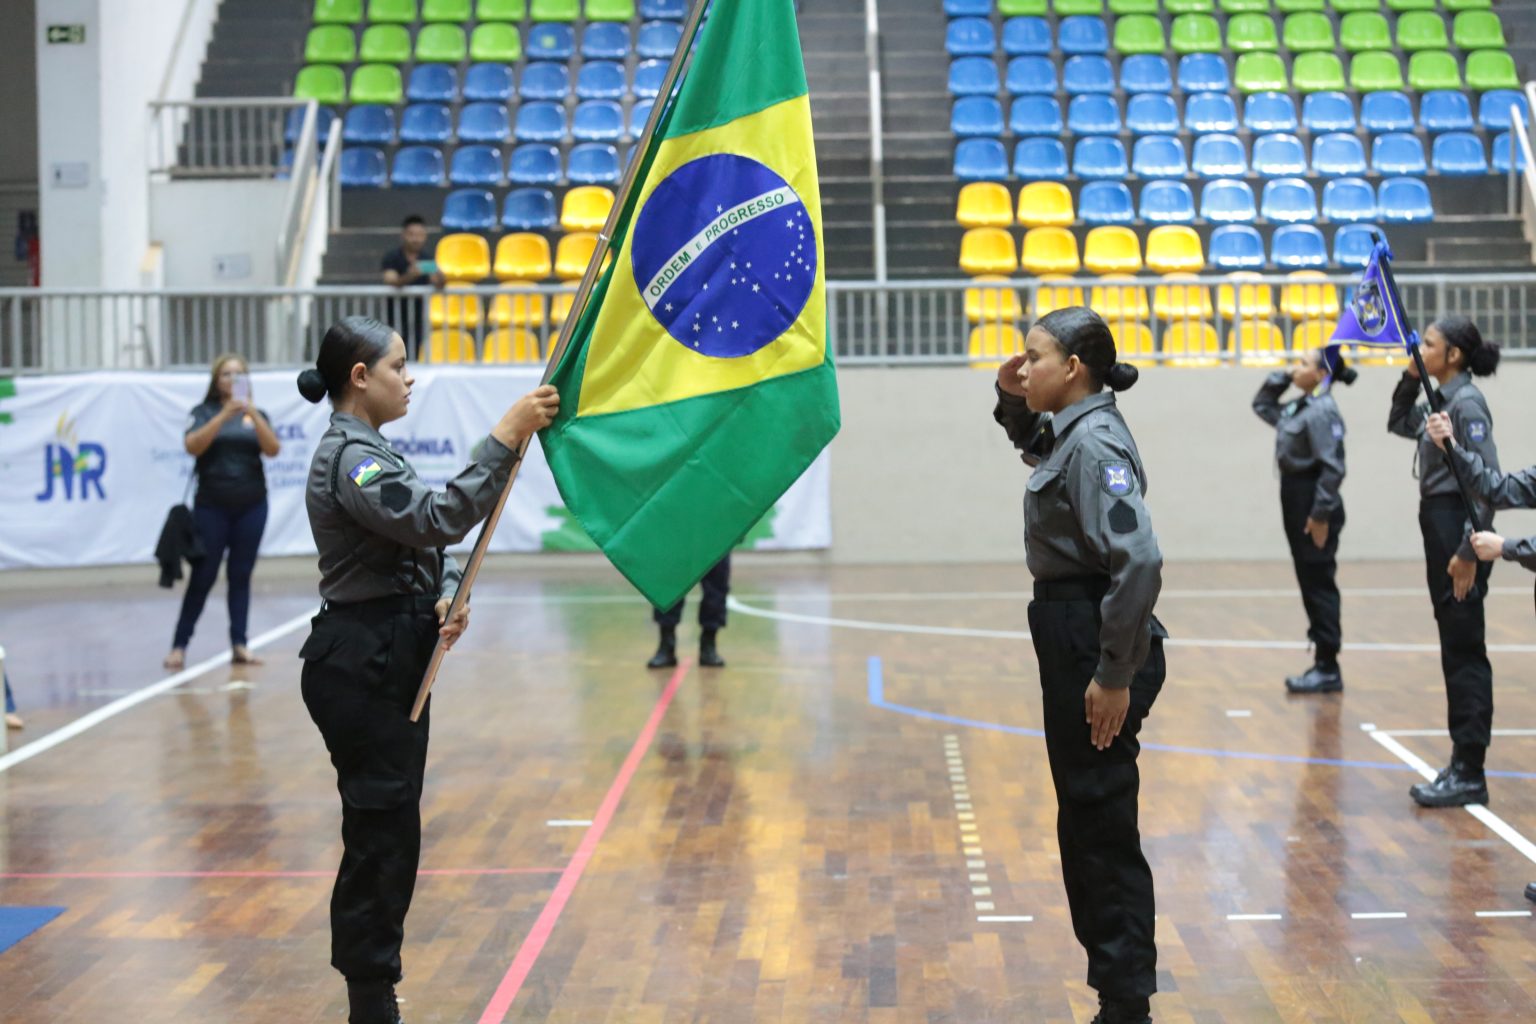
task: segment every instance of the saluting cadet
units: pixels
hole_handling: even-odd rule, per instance
[[[1147,483],[1137,447],[1111,393],[1132,387],[1138,370],[1117,360],[1115,342],[1104,320],[1086,307],[1070,307],[1047,314],[1027,334],[1025,352],[1008,360],[998,371],[994,417],[1032,468],[1024,501],[1027,562],[1035,582],[1028,618],[1041,676],[1046,747],[1059,807],[1057,829],[1064,880],[1075,934],[1088,953],[1088,984],[1099,992],[1101,1007],[1094,1024],[1141,1024],[1150,1020],[1149,997],[1156,991],[1153,878],[1139,844],[1137,734],[1164,681],[1163,629],[1152,612],[1161,587],[1162,559],[1144,499]]]
[[[430,713],[413,724],[408,717],[436,641],[450,648],[468,625],[468,607],[445,621],[462,574],[444,548],[462,540],[495,506],[526,438],[550,423],[559,406],[555,388],[544,385],[515,403],[472,452],[470,463],[441,491],[430,490],[379,433],[379,427],[406,415],[412,385],[404,342],[393,329],[373,319],[349,316],[327,330],[315,366],[299,374],[298,389],[312,403],[329,395],[335,412],[313,456],[306,496],[309,519],[319,554],[321,609],[301,650],[303,700],[323,737],[338,775],[344,851],[331,901],[332,964],[348,981],[351,1024],[395,1024],[400,1020],[393,986],[400,980],[403,924],[412,896],[420,853],[420,807]]]
[[[1291,693],[1327,693],[1340,691],[1344,687],[1337,659],[1341,647],[1340,596],[1336,581],[1338,545],[1346,517],[1340,490],[1345,474],[1344,423],[1331,392],[1333,383],[1352,384],[1358,375],[1337,353],[1330,359],[1322,349],[1300,356],[1290,369],[1271,372],[1252,402],[1253,411],[1276,430],[1276,460],[1281,479],[1280,495],[1282,522],[1309,623],[1308,637],[1314,652],[1314,664],[1300,675],[1287,678],[1284,685]],[[1301,394],[1283,405],[1280,399],[1293,384]]]
[[[1430,406],[1417,400],[1422,393],[1416,367],[1409,366],[1393,394],[1388,430],[1417,442],[1416,466],[1421,494],[1419,517],[1425,555],[1427,581],[1438,629],[1453,751],[1450,763],[1433,782],[1416,784],[1410,791],[1415,802],[1428,808],[1487,803],[1488,795],[1484,773],[1485,753],[1490,741],[1493,709],[1492,670],[1486,653],[1484,604],[1492,565],[1476,560],[1464,503],[1450,462],[1425,431]],[[1425,331],[1421,347],[1425,369],[1438,384],[1441,403],[1464,446],[1479,455],[1487,469],[1499,470],[1491,416],[1486,401],[1470,377],[1493,375],[1501,358],[1498,345],[1485,342],[1476,326],[1465,317],[1453,316],[1439,320]],[[1483,527],[1492,528],[1492,508],[1486,500],[1477,503]]]

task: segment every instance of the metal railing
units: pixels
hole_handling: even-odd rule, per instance
[[[180,177],[278,177],[285,173],[285,127],[292,110],[316,106],[312,101],[289,98],[257,98],[253,99],[209,99],[151,102],[148,152],[149,170],[152,180]],[[312,162],[317,155],[312,138],[308,156]],[[313,133],[313,122],[306,117],[308,132]],[[295,165],[302,155],[295,147]]]

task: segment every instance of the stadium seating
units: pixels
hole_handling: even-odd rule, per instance
[[[1051,181],[1039,181],[1025,184],[1018,193],[1017,222],[1028,227],[1056,226],[1061,227],[1071,226],[1075,219],[1071,193],[1065,185]],[[1004,213],[1007,214],[1006,195],[1004,191]]]
[[[1327,245],[1321,231],[1310,224],[1288,224],[1276,229],[1271,242],[1271,261],[1278,267],[1285,270],[1304,269],[1323,269],[1328,261]]]
[[[1195,199],[1189,187],[1181,181],[1163,180],[1153,180],[1142,187],[1140,199],[1140,219],[1150,224],[1190,224],[1196,219]]]
[[[1248,174],[1249,166],[1243,144],[1237,136],[1229,134],[1211,134],[1197,137],[1194,143],[1191,163],[1195,174],[1205,178],[1241,178]]]
[[[1018,269],[1018,256],[1011,234],[1004,229],[983,227],[966,230],[962,240],[960,262],[961,269],[971,275],[1009,275]]]
[[[1131,169],[1139,176],[1150,178],[1179,178],[1187,173],[1188,167],[1182,143],[1171,135],[1149,135],[1136,140],[1133,149]]]
[[[1362,175],[1367,174],[1367,160],[1365,150],[1358,137],[1351,133],[1330,133],[1315,137],[1313,144],[1312,167],[1317,174],[1325,176]]]
[[[1375,221],[1377,214],[1376,195],[1369,182],[1359,177],[1339,177],[1328,181],[1324,188],[1322,200],[1322,214],[1328,220],[1337,222],[1350,223]]]
[[[995,182],[979,181],[966,184],[961,188],[957,201],[956,221],[963,227],[1009,227],[1014,221],[1011,197],[1006,187]],[[1021,213],[1023,202],[1023,193],[1021,192]],[[1070,208],[1070,193],[1066,198]]]
[[[1093,181],[1084,184],[1079,199],[1079,217],[1088,225],[1129,224],[1134,222],[1136,215],[1133,201],[1129,188],[1121,181]]]
[[[1081,268],[1077,241],[1073,233],[1065,228],[1053,227],[1037,227],[1025,232],[1019,264],[1026,271],[1034,275],[1055,274],[1076,274]]]
[[[1217,228],[1212,232],[1210,246],[1210,264],[1214,269],[1222,271],[1256,270],[1262,268],[1266,262],[1263,238],[1256,229],[1247,224],[1229,224]]]

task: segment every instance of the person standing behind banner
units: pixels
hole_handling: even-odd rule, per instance
[[[330,753],[341,799],[343,854],[331,899],[332,965],[347,979],[351,1024],[399,1024],[395,985],[400,979],[404,920],[410,905],[418,868],[421,838],[420,810],[430,719],[430,700],[417,723],[409,715],[438,640],[449,650],[468,626],[468,604],[446,621],[462,572],[444,549],[460,541],[493,510],[506,486],[522,443],[553,420],[559,400],[555,387],[544,385],[515,402],[474,449],[469,464],[440,491],[431,490],[379,432],[379,427],[406,416],[413,380],[406,367],[406,345],[394,330],[375,319],[348,316],[326,331],[315,366],[300,373],[297,388],[310,403],[330,397],[334,414],[314,453],[306,493],[306,508],[319,555],[321,608],[300,651],[302,698]]]
[[[1432,782],[1414,785],[1409,793],[1421,807],[1449,807],[1488,802],[1484,766],[1493,717],[1493,677],[1486,650],[1484,604],[1492,565],[1477,561],[1471,541],[1466,507],[1452,465],[1425,430],[1430,406],[1417,400],[1423,395],[1416,366],[1410,365],[1393,393],[1388,431],[1417,442],[1416,466],[1421,494],[1419,517],[1425,555],[1427,583],[1438,628],[1452,748],[1451,762]],[[1442,318],[1426,329],[1420,349],[1427,373],[1437,382],[1442,407],[1466,447],[1476,453],[1488,469],[1499,470],[1491,412],[1471,377],[1492,376],[1500,361],[1499,345],[1484,341],[1476,325],[1461,315]],[[1483,528],[1492,529],[1492,505],[1478,500],[1477,513]]]
[[[1011,357],[998,371],[994,416],[1032,470],[1023,507],[1028,568],[1035,579],[1028,620],[1040,668],[1046,748],[1058,804],[1057,837],[1074,933],[1089,955],[1087,983],[1099,992],[1101,1007],[1094,1024],[1147,1024],[1156,981],[1154,881],[1139,840],[1138,732],[1166,678],[1163,641],[1167,634],[1152,612],[1161,587],[1162,557],[1143,498],[1148,482],[1133,438],[1112,394],[1135,385],[1138,371],[1117,360],[1115,341],[1103,319],[1085,307],[1068,307],[1045,315],[1029,330],[1024,354]]]
[[[246,646],[252,576],[268,513],[266,483],[261,458],[278,456],[281,446],[266,414],[252,405],[250,375],[243,358],[227,353],[214,360],[207,394],[189,415],[184,440],[185,451],[196,457],[194,519],[206,556],[192,568],[170,650],[163,663],[168,670],[184,668],[186,648],[228,551],[227,595],[232,662],[236,664],[261,664]]]
[[[1337,659],[1341,647],[1340,596],[1336,581],[1338,548],[1346,517],[1340,489],[1346,473],[1343,420],[1332,394],[1333,383],[1352,384],[1358,375],[1337,353],[1330,360],[1322,349],[1300,356],[1291,369],[1271,372],[1252,402],[1253,411],[1276,430],[1276,462],[1281,475],[1280,495],[1282,522],[1309,623],[1308,637],[1314,649],[1314,664],[1302,674],[1285,679],[1287,691],[1300,694],[1339,692],[1344,687]],[[1301,394],[1282,406],[1281,398],[1293,384]]]
[[[730,590],[731,557],[728,551],[708,572],[701,581],[703,592],[698,619],[701,630],[699,664],[703,667],[725,667],[725,662],[717,649],[717,633],[727,625],[727,602]],[[647,664],[647,668],[656,669],[676,666],[676,628],[680,624],[686,601],[686,595],[669,609],[653,608],[653,618],[659,628],[659,647]]]

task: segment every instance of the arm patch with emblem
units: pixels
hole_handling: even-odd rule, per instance
[[[382,472],[382,468],[374,458],[368,457],[359,462],[347,475],[357,487],[364,487]]]
[[[1136,479],[1129,463],[1116,460],[1106,460],[1099,463],[1099,482],[1104,491],[1114,497],[1122,497],[1135,491]]]

